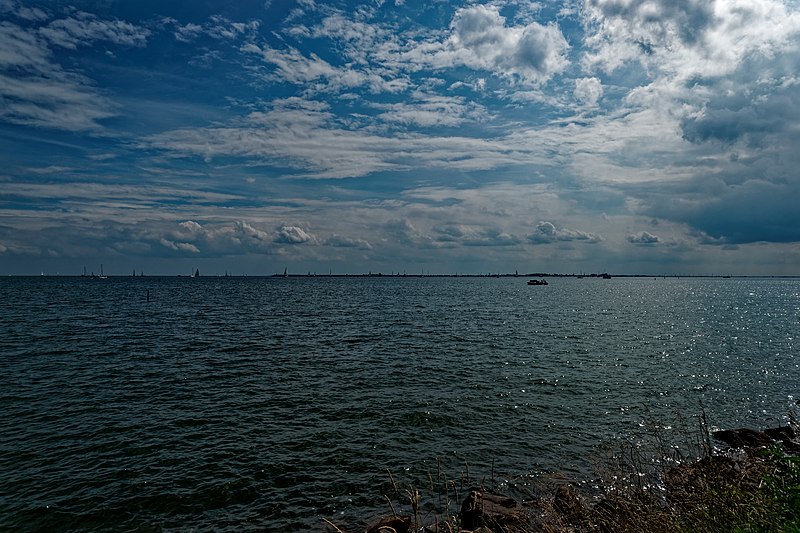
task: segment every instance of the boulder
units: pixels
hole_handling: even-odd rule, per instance
[[[775,428],[769,428],[764,430],[764,434],[765,434],[775,441],[784,442],[792,442],[796,438],[796,434],[791,426],[782,426]]]
[[[366,533],[408,533],[411,528],[411,516],[389,516],[380,518],[366,529]]]
[[[738,429],[714,431],[712,435],[714,438],[734,448],[750,448],[768,446],[773,444],[773,439],[763,432],[758,431],[747,428],[742,428]]]
[[[796,431],[790,426],[780,426],[782,427],[770,428],[760,431],[745,428],[730,430],[724,430],[713,432],[711,436],[733,448],[753,448],[764,447],[778,443],[782,445],[784,449],[792,453],[800,453],[800,442],[798,442]]]
[[[487,528],[493,531],[511,532],[524,530],[528,523],[528,518],[525,510],[515,499],[502,495],[493,493],[480,489],[472,489],[462,505],[460,519],[462,529],[472,531],[481,528]]]

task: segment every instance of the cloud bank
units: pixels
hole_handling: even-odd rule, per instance
[[[800,99],[800,10],[794,2],[776,0],[583,0],[565,5],[514,2],[337,4],[304,2],[185,9],[167,2],[155,13],[146,6],[100,4],[78,8],[44,2],[0,3],[0,140],[3,144],[0,255],[24,266],[28,258],[143,257],[170,261],[262,257],[310,270],[332,263],[370,270],[373,265],[434,263],[444,270],[515,269],[524,264],[554,268],[675,268],[727,264],[726,270],[790,272],[800,244],[800,217],[792,199],[800,193],[798,134]]]

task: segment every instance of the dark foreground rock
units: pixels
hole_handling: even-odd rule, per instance
[[[663,492],[630,485],[607,490],[604,496],[594,498],[592,505],[569,484],[556,486],[552,496],[521,503],[511,497],[478,488],[470,489],[457,517],[444,517],[432,524],[419,524],[411,514],[385,517],[367,527],[366,533],[528,533],[536,532],[611,533],[634,531],[671,532],[677,529],[702,530],[710,524],[720,531],[733,524],[756,524],[758,530],[772,530],[779,523],[772,520],[763,491],[765,480],[774,475],[778,467],[763,448],[777,446],[790,456],[800,453],[798,434],[792,427],[786,426],[760,431],[744,428],[712,432],[713,439],[746,453],[708,455],[698,460],[675,465],[657,473]]]
[[[528,514],[521,504],[514,499],[507,496],[476,488],[470,491],[462,504],[459,520],[461,532],[498,532],[509,533],[529,531],[530,524]],[[366,529],[366,533],[403,533],[418,532],[433,533],[439,531],[452,531],[435,524],[412,527],[413,518],[409,515],[394,516],[384,517],[373,523]]]
[[[479,489],[472,489],[463,503],[460,516],[462,529],[475,530],[482,527],[494,531],[522,531],[528,523],[528,518],[525,509],[513,498]]]
[[[793,428],[789,426],[783,426],[779,427],[766,429],[762,431],[758,431],[747,428],[743,428],[728,430],[720,430],[712,433],[713,438],[733,448],[760,448],[778,444],[782,444],[788,451],[796,451],[800,449],[800,445],[796,439],[797,435]]]
[[[763,432],[758,431],[746,428],[739,428],[741,429],[715,431],[711,434],[714,438],[732,447],[738,448],[749,447],[758,447],[767,446],[773,443],[773,440]]]
[[[381,518],[370,525],[367,529],[367,533],[408,533],[410,530],[412,521],[410,516],[392,516]]]

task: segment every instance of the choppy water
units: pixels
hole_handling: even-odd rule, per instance
[[[387,512],[388,468],[400,479],[422,479],[440,463],[455,473],[469,465],[473,478],[521,478],[555,470],[578,476],[589,471],[589,457],[603,443],[637,434],[645,420],[697,415],[701,401],[712,424],[760,427],[783,423],[799,394],[800,279],[552,279],[547,287],[527,287],[524,278],[106,278],[0,278],[0,531],[324,530],[323,517],[352,526],[376,512]]]

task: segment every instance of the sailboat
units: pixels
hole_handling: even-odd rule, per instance
[[[107,279],[107,275],[106,277],[103,273],[103,265],[101,262],[100,274],[99,279]]]

